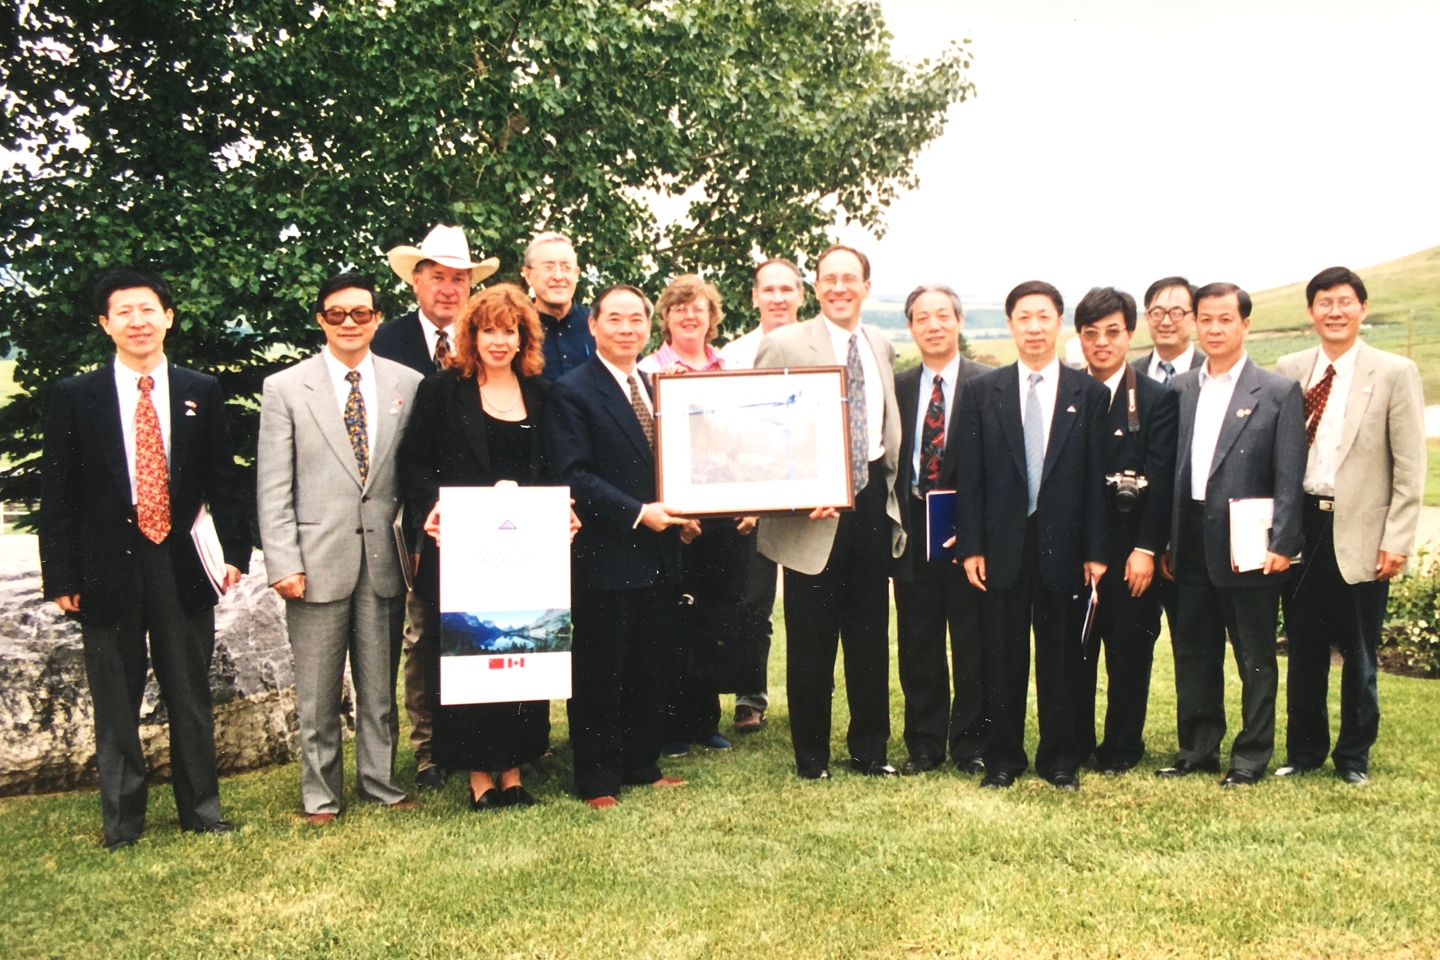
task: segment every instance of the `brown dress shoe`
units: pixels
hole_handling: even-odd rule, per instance
[[[336,818],[336,813],[320,812],[322,813],[305,813],[304,817],[307,822],[313,825],[321,825],[328,824]]]
[[[394,803],[385,805],[386,809],[407,811],[418,809],[418,804],[410,798],[406,797]]]
[[[668,777],[662,777],[648,785],[655,787],[681,787],[687,785],[688,781],[682,778]]]
[[[588,806],[594,809],[606,809],[614,807],[618,805],[618,801],[616,797],[608,795],[589,799],[585,801]]]
[[[755,733],[764,728],[768,722],[763,711],[748,705],[737,705],[735,709],[734,728],[735,732],[741,734]]]

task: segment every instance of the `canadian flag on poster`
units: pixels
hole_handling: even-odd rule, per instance
[[[447,487],[440,490],[441,537],[440,596],[441,625],[440,700],[442,705],[560,699],[571,696],[569,518],[569,490],[565,487]]]

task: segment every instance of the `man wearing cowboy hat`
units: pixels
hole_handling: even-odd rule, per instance
[[[382,324],[376,332],[371,347],[373,354],[402,364],[426,376],[442,368],[454,345],[448,329],[469,298],[472,287],[495,272],[500,262],[494,258],[472,262],[464,231],[458,226],[435,225],[418,247],[403,245],[391,249],[386,256],[393,272],[414,289],[418,309]],[[411,739],[417,762],[417,785],[430,790],[443,786],[447,773],[434,765],[430,758],[431,714],[424,683],[425,646],[431,641],[423,630],[423,606],[410,594],[406,604],[408,623],[405,634],[405,706],[412,725]]]

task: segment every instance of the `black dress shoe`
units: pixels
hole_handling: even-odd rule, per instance
[[[1289,778],[1302,776],[1318,768],[1318,766],[1299,764],[1291,764],[1287,763],[1276,770],[1274,774],[1277,778]]]
[[[971,757],[957,762],[957,769],[961,772],[969,774],[984,774],[986,770],[985,764],[982,758],[976,757]]]
[[[1336,776],[1343,782],[1349,785],[1356,786],[1366,785],[1369,781],[1367,772],[1351,769],[1336,769]]]
[[[498,810],[508,805],[499,790],[492,787],[477,797],[471,794],[471,811]]]
[[[1220,782],[1220,786],[1227,788],[1242,786],[1253,786],[1259,783],[1262,774],[1255,772],[1235,769],[1231,768]]]
[[[850,762],[851,769],[864,775],[878,777],[892,777],[898,775],[898,771],[886,761],[863,761],[853,758]]]
[[[191,831],[186,831],[200,834],[223,835],[235,832],[238,828],[233,824],[228,821],[221,819],[205,827]]]
[[[1074,774],[1064,773],[1059,773],[1047,778],[1048,782],[1060,790],[1068,792],[1077,792],[1079,788],[1079,783],[1078,779]]]
[[[1115,763],[1103,763],[1098,768],[1098,772],[1103,776],[1115,777],[1124,774],[1133,768],[1133,764]]]
[[[1007,789],[1013,786],[1016,778],[1013,774],[1001,771],[996,771],[986,775],[981,782],[980,786],[985,789]]]
[[[831,779],[831,774],[828,767],[816,767],[812,768],[801,768],[797,769],[797,774],[801,779],[810,780],[827,780]]]
[[[1203,761],[1198,763],[1177,757],[1172,766],[1161,768],[1156,771],[1156,775],[1162,778],[1175,778],[1201,772],[1218,773],[1219,769],[1218,761],[1212,760]]]
[[[505,789],[501,793],[505,806],[516,806],[529,807],[536,804],[536,800],[523,786],[518,785]]]
[[[923,756],[919,756],[908,759],[899,770],[901,774],[907,776],[915,775],[933,771],[939,767],[940,763],[931,758]]]
[[[443,789],[449,778],[449,771],[436,765],[420,771],[416,773],[416,784],[419,789],[426,790],[438,790]]]
[[[137,842],[137,838],[128,838],[110,842],[106,842],[105,847],[106,851],[111,853],[136,846]]]

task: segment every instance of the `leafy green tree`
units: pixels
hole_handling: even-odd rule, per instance
[[[726,292],[732,325],[748,325],[750,266],[758,255],[813,255],[840,218],[879,229],[891,199],[913,184],[913,158],[942,131],[949,107],[971,95],[966,47],[952,44],[932,60],[909,64],[893,60],[877,4],[861,0],[210,0],[24,0],[0,24],[1,144],[38,158],[0,174],[0,353],[19,349],[15,378],[27,392],[0,410],[0,452],[12,465],[0,486],[4,498],[33,498],[38,488],[35,466],[48,384],[108,357],[108,342],[96,332],[88,291],[100,269],[121,261],[148,264],[173,282],[179,307],[167,350],[176,361],[219,373],[231,398],[244,457],[252,451],[260,380],[320,340],[309,301],[320,279],[347,265],[386,276],[382,250],[419,239],[437,221],[463,225],[476,252],[502,258],[500,279],[516,277],[523,246],[535,229],[563,230],[575,238],[589,287],[618,279],[655,289],[677,271],[700,270]],[[652,210],[653,197],[685,196],[689,222],[662,227]],[[406,308],[408,291],[396,284],[383,299],[389,316]]]

